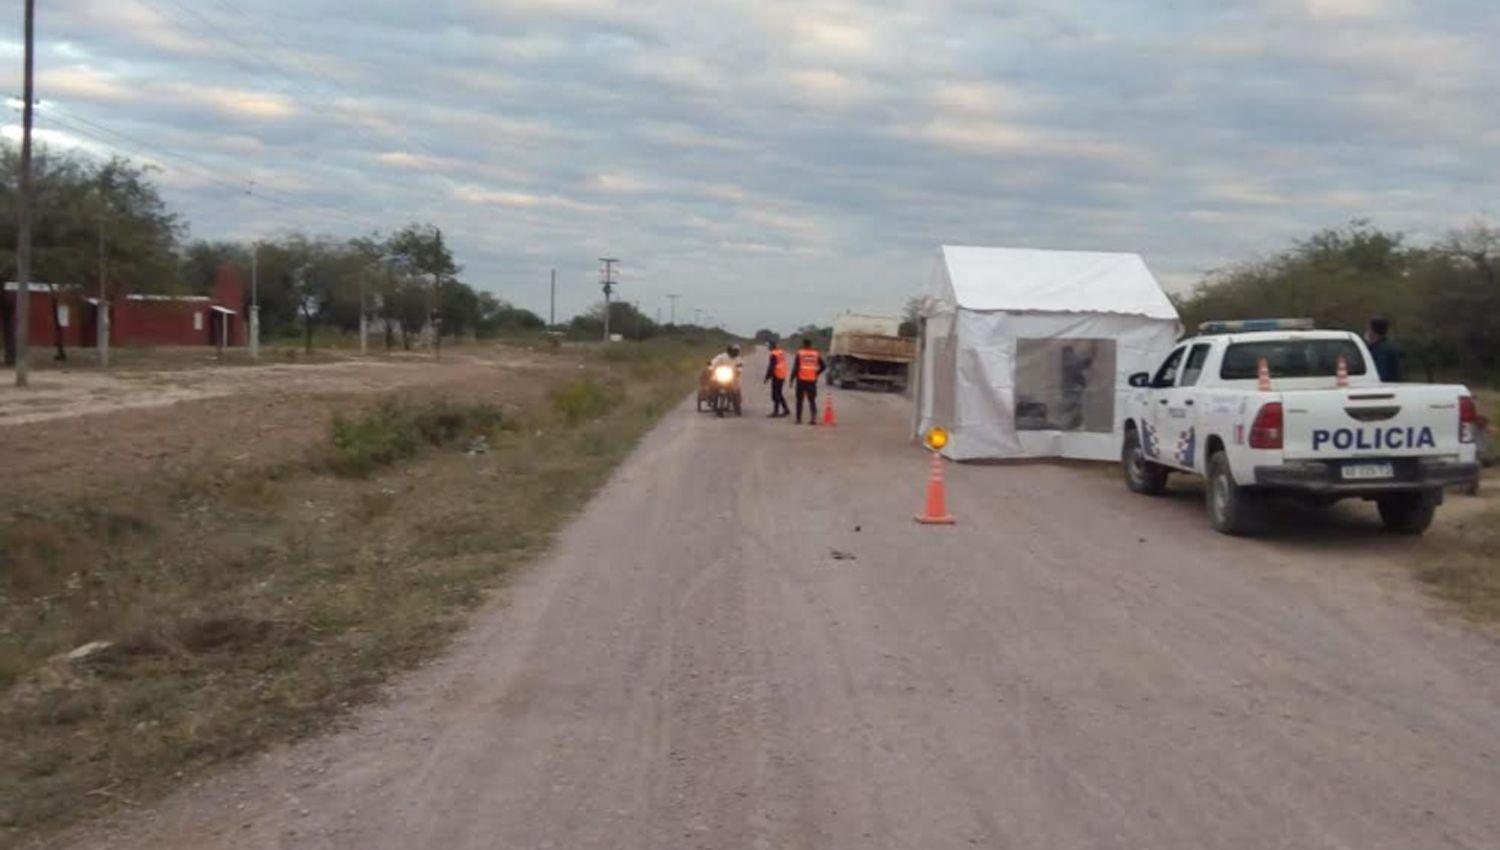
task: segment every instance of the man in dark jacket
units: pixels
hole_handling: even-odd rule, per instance
[[[1382,382],[1399,382],[1401,378],[1401,352],[1389,338],[1389,322],[1384,316],[1375,316],[1369,320],[1365,337],[1375,370]]]
[[[791,368],[787,353],[781,347],[779,341],[771,340],[765,382],[770,383],[773,403],[773,410],[769,417],[776,418],[790,415],[790,409],[785,399],[783,388],[791,373]]]

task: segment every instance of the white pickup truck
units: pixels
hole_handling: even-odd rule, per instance
[[[1479,473],[1475,444],[1479,421],[1474,399],[1463,385],[1384,384],[1376,374],[1363,339],[1348,332],[1280,329],[1233,333],[1243,327],[1301,325],[1271,320],[1257,323],[1205,323],[1206,334],[1183,341],[1172,350],[1155,373],[1134,373],[1124,417],[1122,460],[1127,486],[1137,493],[1160,494],[1173,471],[1205,475],[1207,512],[1216,531],[1244,535],[1257,527],[1260,497],[1269,493],[1298,496],[1322,505],[1348,497],[1374,501],[1388,531],[1418,535],[1427,528],[1447,486],[1473,484]]]

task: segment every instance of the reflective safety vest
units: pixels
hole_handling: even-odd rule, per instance
[[[790,370],[785,351],[779,348],[775,348],[770,351],[770,355],[773,365],[773,377],[779,380],[784,380],[789,377]]]
[[[802,349],[797,352],[797,380],[805,382],[812,382],[817,380],[820,357],[819,352],[813,349]]]

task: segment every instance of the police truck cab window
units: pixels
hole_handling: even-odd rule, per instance
[[[1272,378],[1295,378],[1332,377],[1336,375],[1340,355],[1344,358],[1348,374],[1354,376],[1365,374],[1366,364],[1358,346],[1350,339],[1289,339],[1236,343],[1229,346],[1224,355],[1219,378],[1226,380],[1248,380],[1257,378],[1259,360],[1265,358]]]
[[[1200,343],[1193,347],[1182,372],[1178,385],[1185,387],[1193,386],[1197,383],[1211,349],[1210,345],[1206,343]]]
[[[1183,357],[1185,347],[1179,347],[1173,351],[1163,363],[1153,379],[1151,386],[1155,388],[1161,388],[1170,387],[1175,385],[1178,369]]]

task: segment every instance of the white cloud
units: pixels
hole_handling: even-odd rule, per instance
[[[607,193],[628,194],[636,194],[648,191],[654,187],[652,183],[638,176],[626,173],[606,173],[596,175],[591,183],[594,188]]]
[[[1148,154],[1122,142],[1040,126],[995,120],[938,118],[921,124],[896,128],[894,132],[906,139],[925,142],[941,148],[973,154],[992,156],[999,155],[1058,160],[1079,159],[1095,160],[1125,167],[1138,167],[1152,160]]]
[[[665,121],[647,120],[636,123],[636,133],[641,139],[667,146],[692,149],[744,150],[750,144],[744,139],[725,134],[715,133],[708,129],[679,121]]]
[[[800,46],[817,55],[825,55],[829,52],[868,59],[880,48],[880,42],[871,28],[861,24],[858,16],[852,15],[840,18],[805,15],[795,19],[792,25],[792,31]]]
[[[467,203],[516,209],[549,209],[579,212],[604,212],[608,207],[559,196],[507,189],[496,189],[473,185],[455,185],[450,192],[457,200]]]
[[[37,90],[47,92],[50,97],[61,99],[74,98],[97,101],[123,101],[131,98],[131,89],[120,83],[113,75],[88,68],[75,66],[51,69],[43,69],[37,73]]]
[[[1053,103],[1054,98],[1021,90],[1005,83],[981,80],[941,80],[931,90],[931,101],[942,110],[969,115],[993,116],[1034,112]]]
[[[163,87],[162,94],[167,97],[209,108],[225,117],[252,120],[282,120],[291,118],[299,112],[299,108],[287,97],[258,91],[220,86],[177,83]]]
[[[865,80],[829,68],[804,68],[791,71],[787,76],[792,98],[814,105],[831,108],[844,108],[867,103],[878,96],[878,90]]]
[[[1500,186],[1491,164],[1500,148],[1495,15],[1481,0],[1424,5],[1402,0],[1267,0],[1185,5],[1169,13],[1150,3],[946,0],[708,0],[688,7],[662,0],[458,0],[438,4],[368,3],[355,16],[320,4],[283,5],[272,22],[266,3],[170,5],[73,0],[50,13],[39,92],[78,115],[208,160],[231,183],[247,180],[310,205],[274,208],[199,180],[169,159],[162,166],[169,198],[204,236],[293,228],[353,228],[311,204],[330,204],[387,229],[416,217],[444,225],[472,276],[522,304],[551,265],[584,282],[600,250],[629,258],[634,298],[672,290],[738,324],[780,327],[820,318],[791,313],[834,309],[852,297],[895,305],[924,276],[931,244],[947,240],[1141,250],[1161,278],[1186,283],[1205,270],[1360,214],[1413,231],[1491,209]],[[284,44],[268,44],[244,16],[275,24]],[[245,45],[226,44],[196,17],[202,14]],[[564,310],[585,308],[595,289],[580,286]]]
[[[1377,17],[1390,11],[1391,4],[1388,0],[1305,0],[1305,11],[1314,18],[1339,20]]]
[[[459,164],[451,159],[411,153],[406,151],[387,151],[377,155],[377,159],[382,163],[400,168],[418,171],[444,171],[454,169]]]

